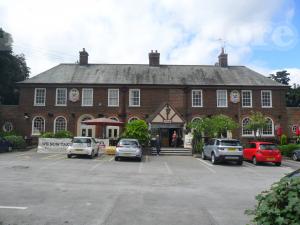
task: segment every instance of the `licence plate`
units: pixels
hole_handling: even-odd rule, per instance
[[[236,148],[228,148],[228,151],[236,151]]]
[[[267,158],[268,161],[272,161],[276,159],[274,158]]]
[[[230,156],[225,156],[225,159],[238,159],[238,157]]]

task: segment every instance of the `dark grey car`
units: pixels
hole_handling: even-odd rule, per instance
[[[224,139],[220,138],[218,139],[212,139],[203,147],[202,156],[204,160],[208,158],[211,159],[212,164],[216,164],[217,162],[226,161],[236,161],[238,165],[242,165],[243,161],[243,148],[238,140],[234,139]]]
[[[292,159],[296,161],[300,160],[300,149],[296,149],[298,150],[294,150],[292,154]]]

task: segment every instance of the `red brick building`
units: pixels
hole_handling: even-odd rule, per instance
[[[232,137],[244,140],[253,137],[253,132],[244,128],[249,120],[250,111],[260,111],[268,118],[269,126],[263,132],[263,137],[272,139],[276,138],[275,127],[281,125],[284,133],[288,133],[290,129],[288,123],[287,110],[285,104],[285,94],[288,87],[278,83],[244,66],[228,66],[227,56],[222,49],[217,65],[168,65],[160,64],[160,53],[150,51],[148,64],[88,64],[88,54],[84,49],[80,53],[80,59],[78,64],[61,64],[27,80],[19,83],[20,93],[20,103],[15,108],[15,116],[8,117],[9,113],[3,113],[2,123],[11,121],[14,128],[25,136],[34,137],[45,131],[69,130],[76,135],[86,135],[95,136],[104,135],[110,138],[116,138],[120,132],[117,127],[108,127],[104,134],[93,126],[82,125],[81,121],[92,118],[106,117],[125,122],[138,118],[147,121],[153,133],[161,133],[164,147],[169,145],[171,135],[175,129],[179,137],[183,137],[187,123],[195,119],[220,114],[228,115],[240,124],[240,128],[233,132]]]

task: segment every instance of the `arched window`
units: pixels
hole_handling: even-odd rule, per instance
[[[274,136],[274,124],[272,119],[270,118],[266,118],[267,122],[267,125],[265,129],[263,129],[262,134],[264,136]]]
[[[201,117],[195,117],[193,118],[192,118],[191,122],[201,121]]]
[[[116,117],[109,117],[109,119],[111,119],[115,121],[119,121],[120,120]]]
[[[43,132],[45,131],[45,121],[43,117],[39,116],[35,117],[34,117],[32,121],[32,135],[39,135]]]
[[[242,136],[254,136],[254,131],[247,129],[246,128],[246,127],[249,123],[250,122],[250,118],[247,117],[243,119],[242,122]]]
[[[136,120],[140,120],[139,119],[138,117],[131,117],[128,121],[129,123]]]
[[[56,118],[54,122],[54,133],[56,133],[60,131],[63,131],[67,130],[67,122],[65,118],[61,116],[60,116]]]

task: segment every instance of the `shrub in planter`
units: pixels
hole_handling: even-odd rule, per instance
[[[282,155],[290,157],[291,156],[293,151],[297,149],[300,149],[300,144],[290,144],[286,145],[283,145],[279,146],[280,152],[281,150]]]
[[[54,138],[55,136],[53,132],[44,132],[46,133],[42,133],[40,136],[40,138]]]
[[[11,143],[13,148],[25,148],[26,146],[25,140],[24,140],[22,136],[10,135],[12,136],[6,136],[5,139]]]
[[[254,216],[253,220],[254,224],[262,225],[299,225],[300,217],[300,177],[293,178],[283,178],[278,182],[272,185],[271,189],[263,192],[256,197],[258,204],[256,205],[254,210],[246,210],[245,212],[246,214]]]
[[[71,132],[67,131],[59,131],[55,133],[54,137],[57,138],[73,138],[73,134]]]
[[[283,134],[280,139],[280,144],[282,145],[286,145],[287,143],[287,136]]]

